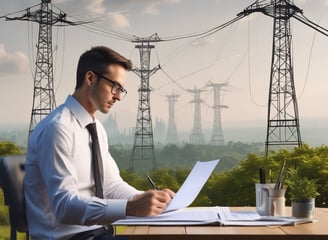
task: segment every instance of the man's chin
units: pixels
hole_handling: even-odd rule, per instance
[[[107,114],[110,110],[111,107],[107,108],[105,108],[99,109],[100,112],[104,114]]]

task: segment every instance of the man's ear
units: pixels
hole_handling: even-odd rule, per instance
[[[96,79],[96,78],[95,74],[91,71],[87,71],[89,72],[86,72],[84,80],[87,86],[91,86],[93,81],[97,80]]]

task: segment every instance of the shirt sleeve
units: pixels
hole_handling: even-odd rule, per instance
[[[132,199],[135,195],[143,193],[142,191],[139,191],[130,185],[121,178],[118,167],[116,163],[110,154],[108,152],[106,160],[106,164],[104,164],[104,171],[108,171],[104,175],[106,176],[104,180],[104,192],[105,198],[114,199]]]
[[[123,196],[130,196],[130,194],[123,194],[124,190],[119,194],[112,194],[113,199],[100,199],[96,197],[79,194],[78,182],[75,163],[72,157],[72,152],[74,148],[74,141],[78,141],[74,137],[74,129],[70,129],[61,124],[51,124],[45,128],[38,142],[38,153],[39,165],[43,179],[47,188],[49,198],[52,210],[60,223],[67,224],[92,225],[99,224],[108,224],[118,219],[125,217],[125,212],[127,201]],[[118,178],[117,174],[115,169],[113,177],[114,179]],[[122,198],[113,198],[117,196],[122,196]],[[126,185],[122,182],[118,185]],[[137,191],[135,190],[131,195]]]

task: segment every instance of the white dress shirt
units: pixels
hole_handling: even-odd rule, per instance
[[[68,96],[65,102],[51,113],[37,125],[30,137],[26,161],[25,188],[26,208],[30,234],[33,240],[58,239],[68,239],[77,233],[97,228],[105,224],[109,224],[115,220],[125,218],[127,200],[141,193],[120,178],[118,167],[108,151],[107,135],[102,124],[96,118],[97,129],[104,169],[104,199],[95,197],[91,158],[91,138],[86,126],[94,120],[88,113],[72,96]]]

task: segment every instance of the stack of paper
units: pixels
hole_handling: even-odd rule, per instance
[[[264,226],[287,225],[294,225],[309,222],[313,222],[313,219],[308,219],[288,217],[262,217],[254,211],[230,211],[230,207],[194,207],[190,208],[185,208],[174,211],[164,213],[156,216],[148,217],[130,217],[114,222],[113,225],[209,225],[215,224],[229,226]]]
[[[133,217],[131,216],[126,219],[124,219],[114,222],[113,225],[202,225],[207,224],[218,223],[219,220],[216,207],[205,207],[203,208],[185,208],[174,211],[167,212],[156,216],[146,217]]]
[[[313,222],[315,219],[301,218],[287,217],[264,216],[260,216],[257,212],[253,211],[230,211],[230,207],[218,207],[217,209],[219,218],[218,222],[222,225],[226,225],[251,226],[257,226],[290,225],[294,225],[302,223]]]

